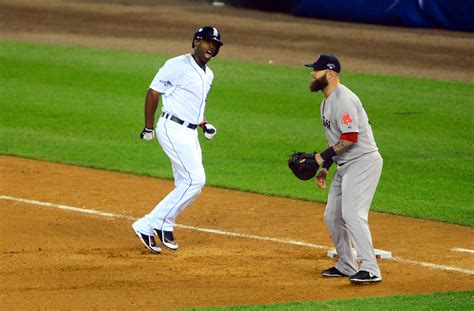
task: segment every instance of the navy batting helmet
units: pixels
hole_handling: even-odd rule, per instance
[[[210,26],[206,26],[198,29],[195,33],[193,38],[192,47],[193,48],[195,47],[194,42],[195,39],[201,39],[213,41],[216,43],[216,49],[217,47],[215,54],[212,56],[216,56],[218,53],[220,48],[223,44],[221,40],[221,36],[219,31],[214,27]]]

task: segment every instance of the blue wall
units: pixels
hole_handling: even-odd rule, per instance
[[[300,16],[344,21],[399,26],[413,27],[436,28],[474,32],[474,0],[285,0],[229,0],[229,4],[263,10],[285,12]]]

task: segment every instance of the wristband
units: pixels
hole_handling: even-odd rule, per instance
[[[322,168],[324,168],[328,170],[329,170],[333,163],[332,157],[330,160],[326,161],[323,162]]]
[[[324,151],[320,153],[321,159],[322,157],[325,162],[327,161],[331,161],[332,163],[332,157],[337,155],[336,154],[336,153],[333,147],[334,146],[331,146]]]

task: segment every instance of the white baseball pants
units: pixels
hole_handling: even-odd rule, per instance
[[[159,143],[171,162],[175,183],[175,188],[148,214],[138,221],[138,230],[143,233],[149,235],[153,235],[153,229],[158,229],[168,231],[172,231],[176,221],[176,217],[186,209],[199,195],[205,184],[206,177],[202,161],[202,155],[197,130],[186,127],[186,123],[182,125],[166,118],[160,117],[157,124],[156,132]]]

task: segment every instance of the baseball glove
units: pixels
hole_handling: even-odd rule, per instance
[[[291,170],[296,177],[302,180],[308,180],[314,177],[319,167],[315,159],[315,153],[297,152],[293,152],[295,153],[291,154],[288,160],[288,165]]]

